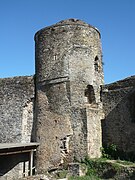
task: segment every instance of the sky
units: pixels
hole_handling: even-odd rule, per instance
[[[33,75],[35,72],[35,47],[34,36],[37,31],[44,27],[49,26],[58,22],[65,19],[73,18],[80,19],[96,27],[100,30],[101,36],[103,54],[104,68],[105,84],[110,83],[130,76],[135,74],[135,0],[0,0],[0,21],[1,25],[0,30],[0,78],[18,76]]]

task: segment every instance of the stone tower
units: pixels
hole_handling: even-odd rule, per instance
[[[40,145],[37,152],[37,168],[38,172],[42,172],[50,168],[58,167],[60,165],[64,162],[71,162],[76,159],[81,160],[87,155],[91,157],[100,157],[100,147],[102,146],[101,139],[101,120],[103,115],[102,110],[102,103],[100,99],[100,87],[104,81],[102,65],[102,52],[101,48],[100,35],[99,31],[95,28],[82,21],[74,19],[68,19],[60,22],[52,26],[44,28],[37,32],[35,36],[36,50],[36,109],[35,113],[36,125],[36,138]]]

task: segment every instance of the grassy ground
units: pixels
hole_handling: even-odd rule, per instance
[[[135,163],[127,161],[115,160],[109,160],[104,158],[94,159],[87,159],[86,157],[85,161],[81,162],[84,163],[87,167],[87,171],[86,176],[80,177],[70,177],[69,180],[93,180],[108,179],[112,179],[114,178],[119,179],[119,177],[123,177],[123,180],[131,177],[135,179]]]
[[[69,180],[100,180],[97,176],[93,175],[89,176],[85,176],[79,177],[70,177]]]

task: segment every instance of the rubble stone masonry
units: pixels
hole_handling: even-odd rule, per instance
[[[7,78],[0,79],[0,143],[28,143],[32,141],[36,141],[40,143],[35,157],[36,173],[43,173],[49,170],[56,169],[62,165],[67,164],[81,160],[88,156],[91,158],[100,157],[101,153],[100,148],[110,144],[115,144],[120,151],[134,155],[135,143],[135,76],[104,86],[104,80],[101,41],[101,36],[99,31],[94,27],[80,20],[74,19],[69,19],[39,30],[35,35],[35,65],[36,71],[34,76],[30,76]],[[6,156],[7,161],[10,166],[5,163],[5,157],[0,157],[0,175],[18,179],[22,174],[28,165],[28,153],[26,156],[22,154],[21,156]]]

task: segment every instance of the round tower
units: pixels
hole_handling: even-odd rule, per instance
[[[36,50],[36,108],[35,112],[36,122],[36,128],[37,132],[36,136],[37,140],[40,144],[37,154],[37,168],[39,171],[43,171],[49,168],[60,165],[65,161],[70,163],[74,159],[81,159],[88,155],[91,157],[95,157],[100,155],[99,150],[94,149],[101,145],[101,123],[100,125],[102,104],[100,100],[100,87],[104,81],[102,65],[102,54],[100,38],[100,34],[98,30],[92,26],[82,21],[75,19],[69,19],[60,22],[52,26],[44,28],[37,32],[35,36]],[[93,134],[93,126],[97,126],[94,131],[97,134]],[[97,154],[93,151],[98,151]],[[91,123],[95,124],[90,126]],[[96,132],[97,129],[100,132]]]

